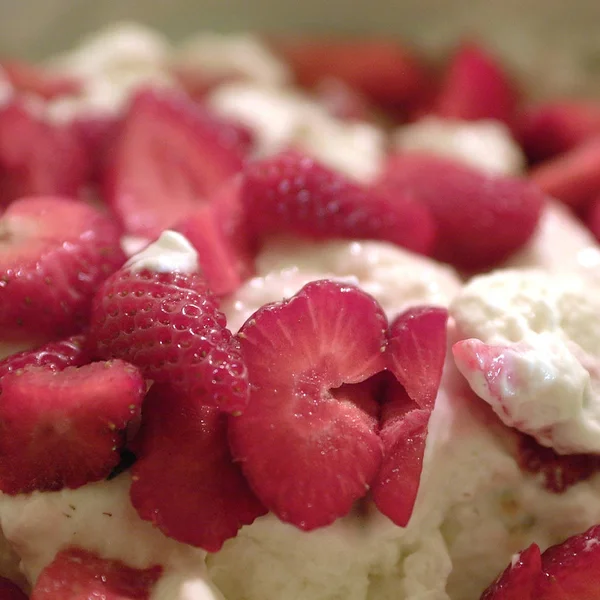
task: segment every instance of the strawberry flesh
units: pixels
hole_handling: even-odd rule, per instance
[[[87,483],[107,477],[120,460],[119,450],[123,447],[129,423],[139,417],[141,404],[146,389],[145,382],[136,368],[121,361],[94,363],[78,368],[70,367],[58,372],[49,367],[28,367],[22,371],[3,376],[0,409],[0,427],[4,433],[0,440],[0,489],[7,494],[29,493],[35,490],[48,491],[79,487]]]
[[[536,186],[525,180],[483,173],[449,159],[425,154],[399,154],[391,156],[377,186],[400,196],[411,195],[429,210],[435,222],[437,233],[433,257],[465,270],[482,270],[501,262],[525,244],[534,233],[545,203],[545,196]]]
[[[162,573],[162,567],[156,566],[145,569],[134,569],[117,560],[104,559],[91,552],[75,547],[70,547],[59,552],[54,559],[41,573],[37,580],[31,595],[31,600],[90,600],[94,599],[111,600],[149,600],[152,590]]]
[[[251,491],[238,465],[233,462],[227,439],[227,416],[213,408],[202,406],[201,399],[175,393],[170,387],[154,385],[145,402],[138,452],[138,459],[132,469],[131,500],[141,518],[151,521],[167,535],[181,542],[201,547],[210,552],[217,552],[226,540],[235,536],[241,526],[252,523],[255,518],[267,512]]]
[[[372,239],[390,242],[419,253],[428,253],[433,244],[434,230],[430,215],[425,207],[415,202],[406,194],[394,193],[392,197],[364,187],[329,169],[310,158],[295,151],[287,151],[277,156],[254,162],[245,169],[242,191],[242,199],[246,209],[249,227],[258,238],[277,233],[287,233],[317,239]]]
[[[354,501],[364,496],[380,465],[382,453],[374,402],[352,393],[343,385],[361,383],[385,368],[384,353],[387,323],[385,315],[374,299],[355,287],[324,280],[309,283],[291,299],[259,309],[244,325],[238,334],[247,363],[251,389],[251,401],[242,416],[230,418],[229,437],[233,455],[259,499],[283,521],[291,523],[304,531],[327,525],[349,512]]]
[[[113,151],[111,166],[106,175],[105,194],[107,201],[128,233],[153,238],[183,219],[218,190],[221,185],[242,168],[248,141],[238,127],[224,122],[185,96],[174,92],[141,90],[134,98],[125,117],[121,131]]]

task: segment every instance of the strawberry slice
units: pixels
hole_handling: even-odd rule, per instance
[[[427,253],[433,244],[434,228],[428,211],[405,194],[386,195],[363,187],[349,180],[344,176],[295,151],[289,151],[251,164],[245,169],[242,191],[242,197],[246,210],[249,228],[259,237],[277,233],[287,233],[317,239],[343,238],[348,239],[372,239],[391,242],[416,252]]]
[[[14,583],[8,579],[0,576],[0,600],[27,600],[27,595]]]
[[[545,193],[562,201],[573,208],[584,209],[596,197],[600,194],[600,135],[591,139],[567,152],[540,164],[530,171],[530,177]]]
[[[225,181],[241,170],[248,142],[239,128],[221,120],[185,96],[173,92],[142,90],[134,98],[124,120],[123,127],[113,152],[113,161],[106,180],[106,198],[127,232],[154,239],[163,230],[182,220],[217,190]]]
[[[419,408],[432,410],[440,384],[446,353],[446,325],[448,318],[448,310],[438,307],[424,306],[411,308],[396,317],[390,326],[389,335],[388,356],[390,360],[390,370]]]
[[[539,103],[526,108],[520,116],[518,126],[518,137],[528,157],[535,162],[548,159],[572,149],[588,140],[592,137],[600,135],[600,103],[591,101],[579,100],[564,100]]]
[[[424,64],[411,50],[395,41],[379,39],[330,39],[308,38],[292,39],[288,37],[284,39],[273,40],[275,50],[279,52],[291,67],[299,84],[304,87],[312,88],[321,81],[328,78],[336,78],[383,107],[397,108],[414,103],[428,86],[428,69]]]
[[[235,536],[241,526],[252,523],[257,517],[267,512],[251,491],[238,465],[233,462],[227,439],[227,416],[215,409],[202,406],[197,397],[178,394],[168,387],[155,385],[144,403],[144,412],[138,447],[138,460],[132,469],[131,501],[141,518],[150,521],[170,537],[187,544],[201,547],[210,552],[217,552],[226,540]]]
[[[384,369],[386,317],[374,299],[357,288],[325,280],[309,283],[291,299],[259,309],[243,326],[238,334],[247,363],[251,389],[251,401],[242,416],[230,418],[229,435],[233,455],[260,500],[283,521],[291,523],[304,531],[327,525],[349,512],[354,501],[364,496],[379,467],[382,456],[382,445],[377,433],[376,401],[361,394],[361,402],[344,384],[360,383]]]
[[[31,595],[31,600],[90,600],[94,599],[111,600],[149,600],[152,590],[162,573],[162,567],[156,566],[144,570],[132,568],[119,561],[102,558],[91,552],[75,547],[70,547],[59,552],[51,563],[40,574]]]
[[[434,257],[465,270],[482,270],[501,262],[525,244],[534,233],[545,203],[545,196],[536,186],[525,180],[486,173],[443,157],[416,153],[412,154],[397,154],[390,157],[377,185],[382,190],[402,196],[411,195],[429,209],[437,228],[437,234],[433,253]]]
[[[513,125],[518,101],[518,96],[512,82],[499,63],[477,43],[467,42],[461,45],[449,64],[442,87],[439,93],[433,112],[443,118],[468,120],[495,119]]]
[[[91,361],[86,342],[86,338],[82,335],[77,335],[66,339],[55,342],[51,342],[33,350],[29,350],[13,354],[0,362],[0,378],[7,374],[12,373],[30,366],[46,367],[57,372],[71,366],[83,366]]]
[[[218,296],[223,296],[234,292],[253,272],[253,252],[250,239],[243,222],[243,207],[241,203],[240,178],[235,178],[229,182],[212,198],[210,203],[205,204],[196,209],[181,222],[175,226],[174,230],[182,233],[197,251],[200,268],[211,290]]]
[[[409,521],[412,514],[419,487],[431,408],[418,408],[401,385],[396,381],[390,381],[386,395],[386,402],[383,406],[380,435],[383,445],[383,460],[379,471],[371,486],[372,497],[377,508],[398,526],[405,527]]]
[[[128,267],[118,272],[106,281],[95,298],[90,327],[90,339],[100,358],[120,358],[138,366],[147,378],[172,385],[178,392],[201,398],[203,403],[231,413],[242,411],[248,402],[248,385],[246,367],[237,341],[226,327],[226,318],[217,308],[216,300],[209,290],[205,279],[197,273],[189,274],[175,272],[153,273],[147,270],[136,271]]]
[[[539,547],[535,543],[514,557],[511,563],[499,577],[482,595],[481,600],[543,600],[545,599],[534,594],[536,582],[542,574],[542,561]]]
[[[600,241],[600,193],[595,199],[590,202],[589,208],[585,217],[585,221],[589,229],[598,241]]]
[[[5,205],[21,197],[32,195],[62,195],[76,197],[86,182],[89,172],[87,155],[78,137],[70,126],[50,123],[44,120],[42,116],[33,115],[20,101],[15,101],[0,107],[0,204]]]
[[[0,262],[0,322],[4,339],[34,338],[41,342],[63,337],[80,330],[88,323],[92,297],[100,283],[125,261],[119,245],[119,232],[112,220],[95,209],[83,203],[62,198],[41,197],[24,199],[15,202],[5,211],[0,220],[0,227],[2,232]]]
[[[139,416],[141,404],[146,388],[144,380],[136,368],[121,361],[94,363],[77,368],[70,367],[58,372],[49,367],[28,367],[22,371],[5,375],[2,379],[2,402],[0,406],[0,427],[4,433],[0,440],[0,489],[7,494],[29,493],[35,490],[48,491],[79,487],[87,483],[107,477],[120,460],[119,450],[123,447],[128,424]]]
[[[53,74],[33,65],[17,60],[12,59],[10,60],[0,60],[0,71],[8,80],[13,87],[19,92],[32,94],[48,100],[65,95],[77,95],[81,90],[81,83],[74,78],[65,75]]]

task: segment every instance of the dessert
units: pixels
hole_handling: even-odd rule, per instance
[[[600,249],[597,245],[597,140],[592,133],[598,108],[574,102],[521,109],[522,101],[502,67],[476,43],[462,44],[438,79],[425,59],[395,43],[278,40],[204,35],[177,48],[153,32],[128,24],[98,35],[40,68],[2,62],[0,114],[0,199],[4,207],[0,270],[2,340],[0,426],[0,576],[8,598],[151,598],[155,600],[322,600],[574,598],[600,590],[596,569],[600,505],[598,388]]]

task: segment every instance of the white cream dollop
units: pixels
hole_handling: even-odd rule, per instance
[[[171,230],[165,230],[157,240],[129,258],[125,264],[124,268],[137,272],[144,270],[159,273],[177,272],[191,274],[199,271],[198,255],[196,250],[182,234]]]

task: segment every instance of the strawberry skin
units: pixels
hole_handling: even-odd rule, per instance
[[[527,242],[535,230],[545,203],[545,196],[536,186],[525,180],[483,173],[449,159],[425,154],[416,153],[392,155],[378,183],[380,188],[399,195],[411,195],[428,208],[435,222],[437,232],[433,256],[464,270],[483,270],[501,262]]]
[[[154,385],[146,400],[137,451],[138,459],[132,469],[131,501],[141,518],[150,521],[170,537],[212,552],[218,551],[226,540],[235,536],[241,526],[252,523],[254,519],[267,512],[251,491],[238,465],[233,462],[227,439],[227,416],[216,409],[201,405],[197,398],[176,393],[167,386]]]
[[[205,279],[200,274],[137,272],[126,268],[116,273],[105,282],[94,299],[90,329],[90,338],[99,356],[105,359],[119,358],[138,366],[146,378],[162,383],[168,383],[179,392],[201,397],[203,404],[217,407],[227,412],[240,412],[246,407],[249,393],[246,368],[238,342],[227,328],[225,316],[218,310],[216,299],[209,290]]]
[[[84,335],[78,335],[56,342],[50,342],[36,349],[19,352],[8,357],[0,362],[0,378],[7,374],[12,373],[29,366],[45,367],[57,371],[62,370],[70,366],[76,367],[85,365],[91,361]]]
[[[291,523],[304,531],[327,525],[349,512],[354,501],[364,496],[379,467],[382,455],[382,445],[378,436],[377,409],[375,400],[360,394],[360,403],[346,384],[359,384],[385,368],[384,354],[387,323],[383,312],[374,299],[357,288],[324,280],[310,283],[289,300],[261,308],[245,323],[238,334],[247,363],[251,389],[251,401],[242,416],[230,418],[229,437],[233,455],[259,499],[283,521]]]
[[[100,283],[124,263],[125,258],[119,245],[119,231],[109,218],[86,204],[68,199],[49,197],[23,199],[15,202],[3,213],[0,224],[3,233],[0,260],[0,322],[5,340],[33,337],[42,341],[63,337],[80,330],[87,325],[92,297]]]
[[[3,600],[27,600],[27,596],[16,584],[9,580],[3,577],[0,577],[0,598]]]
[[[104,559],[91,552],[75,547],[71,547],[62,550],[56,555],[52,563],[43,570],[37,580],[31,595],[31,600],[149,600],[154,586],[162,574],[162,567],[156,566],[144,570],[132,568],[117,560]]]
[[[144,237],[153,238],[183,219],[200,204],[208,199],[227,180],[241,170],[248,141],[238,128],[219,119],[184,95],[163,91],[142,90],[134,98],[126,115],[113,152],[111,167],[106,176],[106,199],[127,232]]]
[[[242,197],[246,210],[249,227],[258,237],[278,233],[289,233],[316,239],[372,239],[391,242],[416,252],[428,253],[432,246],[434,234],[433,222],[426,208],[412,201],[407,195],[396,194],[391,198],[376,191],[365,188],[296,151],[289,151],[252,163],[245,169],[242,191]]]
[[[58,372],[49,367],[29,367],[3,376],[0,409],[0,427],[3,432],[0,442],[0,489],[7,494],[29,493],[35,490],[48,491],[79,487],[89,482],[105,478],[118,463],[129,423],[139,418],[141,403],[146,389],[145,382],[136,368],[121,361],[94,363],[78,368],[70,367]]]

